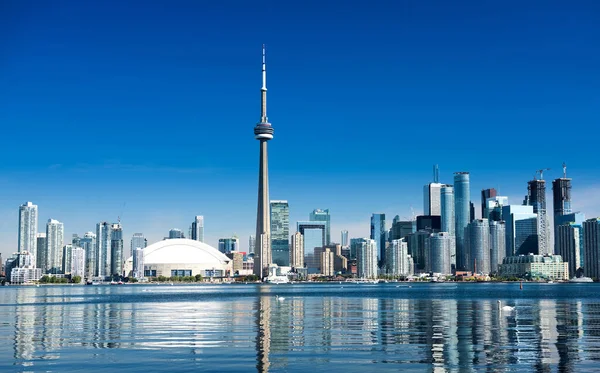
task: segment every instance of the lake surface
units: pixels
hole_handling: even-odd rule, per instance
[[[600,371],[600,284],[525,284],[521,291],[518,283],[502,284],[340,284],[257,285],[158,285],[0,287],[0,372],[303,372],[335,371],[352,372],[457,372],[486,371],[585,372]],[[498,300],[515,309],[507,312],[498,307]]]

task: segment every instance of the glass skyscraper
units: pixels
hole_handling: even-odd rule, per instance
[[[452,274],[451,257],[450,245],[454,242],[454,237],[445,232],[441,232],[439,233],[431,233],[426,242],[428,252],[426,256],[426,268],[427,272],[445,274]]]
[[[111,232],[112,224],[105,222],[97,223],[96,232],[96,266],[94,275],[103,278],[110,275],[111,267]]]
[[[377,257],[377,265],[380,267],[384,265],[385,260],[386,230],[385,214],[377,214],[373,213],[371,218],[370,231],[370,238],[375,241],[376,245]]]
[[[29,252],[35,258],[37,255],[37,250],[38,212],[38,206],[33,204],[32,202],[27,202],[19,207],[19,218],[18,241],[18,253]]]
[[[147,247],[147,240],[144,236],[143,233],[134,233],[131,240],[130,249],[130,256],[133,256],[134,253],[137,248],[143,249]]]
[[[84,237],[79,239],[79,245],[84,249],[85,253],[85,264],[84,275],[83,277],[89,280],[94,276],[96,268],[97,268],[96,263],[96,235],[92,232],[85,232]]]
[[[504,221],[489,221],[490,231],[490,273],[497,273],[500,265],[502,263],[506,253],[506,246],[505,242],[506,236],[506,225]]]
[[[454,201],[456,248],[456,255],[457,269],[462,270],[466,269],[469,256],[465,247],[465,229],[470,221],[470,176],[468,172],[456,172],[454,175]]]
[[[327,245],[331,244],[330,229],[330,216],[329,209],[322,210],[320,209],[315,209],[309,216],[309,221],[322,221],[326,223],[325,228],[325,244]]]
[[[270,205],[271,243],[272,255],[272,261],[279,266],[288,266],[290,262],[289,245],[289,239],[290,235],[289,230],[289,206],[288,201],[282,200],[271,200]]]
[[[111,267],[110,275],[123,275],[123,252],[124,246],[123,237],[123,233],[121,224],[113,224],[111,228]]]
[[[195,216],[194,222],[192,223],[191,230],[191,239],[197,241],[204,242],[204,220],[203,216]]]
[[[465,238],[465,247],[468,251],[468,261],[466,266],[467,270],[471,270],[475,273],[488,274],[490,273],[490,247],[489,243],[490,233],[489,223],[487,219],[476,219],[468,225],[467,232]]]
[[[49,219],[46,228],[47,247],[46,252],[46,266],[41,270],[55,274],[60,273],[62,269],[62,252],[64,241],[64,224],[54,219]]]

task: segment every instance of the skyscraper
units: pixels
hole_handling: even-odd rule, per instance
[[[46,229],[47,247],[46,251],[47,255],[46,262],[46,272],[55,274],[60,273],[62,269],[62,252],[64,241],[64,228],[63,223],[53,219],[49,219],[47,223]]]
[[[224,238],[220,238],[218,242],[218,247],[219,251],[225,254],[227,254],[233,252],[239,252],[240,250],[238,237],[234,236],[232,237]]]
[[[271,224],[271,237],[272,259],[274,263],[280,266],[289,266],[289,206],[288,201],[282,200],[275,200],[270,202]]]
[[[465,247],[464,240],[465,229],[469,223],[470,217],[470,176],[468,172],[456,172],[454,175],[454,200],[456,243],[456,255],[457,269],[464,270],[468,264],[468,254]]]
[[[506,225],[504,221],[489,221],[490,233],[490,273],[498,273],[499,266],[502,262],[505,256],[506,252]]]
[[[85,232],[84,237],[79,240],[81,246],[85,252],[85,266],[84,273],[83,277],[89,280],[94,277],[97,266],[97,258],[96,256],[97,252],[96,239],[96,235],[92,232]]]
[[[342,248],[346,248],[349,247],[349,240],[348,231],[346,230],[342,230],[341,233],[341,244]]]
[[[485,218],[491,221],[499,221],[504,220],[502,216],[502,207],[508,205],[508,197],[496,195],[487,199],[484,204],[484,208],[482,218]]]
[[[568,263],[570,276],[576,277],[578,270],[582,267],[584,256],[583,233],[582,226],[574,223],[566,224],[557,226],[557,230],[555,231],[556,239],[556,254],[560,255],[564,261]]]
[[[594,219],[589,219],[583,222],[584,254],[584,274],[588,277],[600,279],[600,218],[592,218]]]
[[[451,258],[451,251],[450,247],[454,241],[454,237],[445,232],[441,232],[439,233],[431,233],[427,239],[426,246],[428,248],[428,252],[426,256],[426,271],[431,273],[450,274],[452,273]]]
[[[409,262],[408,249],[407,243],[405,239],[399,239],[395,240],[392,240],[390,244],[387,249],[386,258],[386,271],[388,275],[397,276],[407,276],[412,274],[412,270],[409,266]]]
[[[481,217],[484,218],[488,218],[488,214],[486,210],[487,208],[487,202],[486,202],[489,198],[493,198],[497,196],[497,192],[495,188],[491,188],[487,189],[483,189],[481,192]]]
[[[46,233],[37,233],[36,238],[36,246],[37,254],[35,258],[36,264],[36,268],[42,269],[42,273],[46,273],[47,251],[47,242]]]
[[[441,196],[441,232],[446,232],[450,237],[449,249],[450,253],[450,264],[453,272],[456,268],[457,261],[456,254],[456,238],[455,223],[456,225],[455,214],[454,189],[453,185],[443,185],[440,190]]]
[[[502,206],[502,216],[506,223],[505,228],[506,237],[505,240],[506,249],[505,256],[512,256],[519,255],[519,252],[530,251],[530,243],[535,239],[528,236],[525,238],[525,242],[522,238],[525,234],[525,226],[521,225],[521,231],[518,236],[522,237],[517,241],[517,222],[524,220],[537,218],[537,214],[533,213],[533,209],[532,206],[510,205]],[[522,248],[523,242],[526,246]],[[537,237],[537,228],[535,233]]]
[[[303,235],[299,232],[295,232],[292,236],[291,242],[290,261],[290,266],[296,268],[300,268],[304,267],[304,248]]]
[[[101,222],[97,224],[96,231],[96,266],[94,275],[103,278],[111,275],[111,234],[112,224],[105,222]]]
[[[122,227],[120,223],[112,224],[111,231],[111,268],[110,275],[116,275],[123,276],[123,266],[124,262],[123,257],[124,244]]]
[[[168,239],[178,239],[185,238],[185,236],[182,230],[175,228],[174,228],[170,230],[169,231]]]
[[[134,233],[131,240],[130,249],[130,256],[133,256],[133,254],[137,248],[143,249],[147,247],[147,240],[144,236],[143,233]]]
[[[256,239],[255,235],[250,235],[249,238],[248,255],[254,255],[255,251]]]
[[[325,222],[325,245],[331,245],[330,226],[330,216],[329,209],[322,210],[320,209],[316,209],[310,213],[309,217],[309,221],[321,221]]]
[[[334,252],[330,248],[326,247],[323,251],[320,256],[320,266],[321,274],[325,276],[334,276]]]
[[[262,77],[261,100],[261,119],[254,129],[255,138],[260,141],[259,179],[258,188],[257,222],[256,229],[256,242],[254,260],[254,274],[261,278],[267,273],[266,269],[272,262],[272,256],[270,234],[269,190],[268,169],[268,159],[267,142],[272,139],[274,130],[268,120],[266,108],[267,89],[266,86],[266,70],[265,49],[263,44],[262,55]]]
[[[38,206],[33,204],[32,202],[27,202],[19,207],[18,251],[18,253],[25,252],[29,252],[35,258],[37,255],[37,244],[38,222]]]
[[[385,261],[386,228],[385,214],[374,213],[371,217],[370,232],[370,238],[376,242],[377,265],[380,267],[384,265]]]
[[[546,196],[545,181],[534,178],[535,179],[528,182],[528,194],[526,199],[529,205],[533,206],[533,212],[537,214],[537,224],[538,246],[538,253],[541,255],[552,254],[548,239],[548,226],[546,206]]]
[[[144,271],[144,250],[140,248],[136,248],[135,250],[134,248],[133,259],[133,277],[137,279],[143,278],[145,274]]]
[[[365,239],[361,244],[357,251],[357,274],[359,278],[376,278],[378,274],[377,243],[374,239]]]
[[[195,218],[193,222],[192,221],[191,232],[191,239],[197,241],[204,242],[204,220],[203,216],[195,216]]]
[[[71,262],[70,260],[71,267],[69,271],[72,277],[77,276],[84,278],[85,270],[85,250],[80,247],[73,247],[71,254]]]
[[[465,245],[468,249],[469,255],[467,269],[475,273],[490,274],[490,248],[489,244],[490,232],[489,223],[487,219],[476,219],[468,225],[465,235]]]
[[[74,248],[77,248],[72,245],[73,244],[68,244],[63,246],[62,259],[62,273],[65,274],[69,274],[71,273],[72,261],[72,253]]]
[[[554,224],[554,248],[557,254],[559,249],[560,251],[557,232],[561,215],[562,216],[572,213],[571,202],[571,183],[572,179],[566,177],[566,164],[563,163],[563,177],[555,179],[552,183],[553,194]],[[571,275],[575,277],[575,272],[571,271]],[[563,256],[563,260],[567,262],[567,258]],[[569,263],[570,270],[573,268],[570,262]]]
[[[439,183],[435,182],[434,183],[430,183],[424,186],[424,215],[432,215],[437,216],[441,215],[441,187],[444,185]]]
[[[308,269],[309,273],[318,273],[317,270],[319,266],[319,258],[320,253],[325,246],[325,241],[326,221],[299,221],[297,224],[297,230],[303,237],[305,261],[305,265]]]

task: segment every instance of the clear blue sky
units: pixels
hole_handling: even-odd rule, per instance
[[[351,236],[366,236],[371,212],[410,216],[410,206],[422,211],[422,186],[431,180],[431,165],[439,163],[443,182],[452,183],[453,171],[471,171],[473,200],[478,203],[480,188],[495,187],[519,204],[535,169],[551,167],[545,179],[559,177],[561,162],[566,161],[574,181],[574,204],[588,215],[600,214],[600,168],[596,154],[600,116],[600,3],[596,1],[460,1],[264,1],[260,2],[204,1],[1,1],[0,5],[0,252],[5,256],[16,249],[18,205],[31,200],[40,208],[40,232],[49,217],[65,222],[66,237],[94,229],[97,221],[115,221],[121,214],[127,241],[134,232],[144,232],[152,242],[164,237],[171,227],[187,230],[195,214],[205,215],[208,243],[216,245],[218,237],[238,233],[245,249],[248,235],[254,231],[257,187],[258,145],[252,130],[259,117],[261,43],[268,45],[268,113],[276,134],[270,145],[271,199],[289,199],[292,228],[314,208],[331,208],[333,239],[338,239],[340,229],[348,228]]]

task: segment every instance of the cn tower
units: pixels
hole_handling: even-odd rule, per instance
[[[255,252],[254,261],[254,274],[261,279],[267,275],[268,267],[272,260],[270,232],[271,231],[270,222],[269,188],[268,171],[268,163],[267,142],[272,139],[274,130],[268,121],[266,109],[266,96],[267,92],[266,83],[266,73],[265,48],[263,44],[262,53],[262,77],[261,100],[261,117],[260,121],[254,128],[255,137],[260,143],[259,177],[258,188],[258,197]]]

